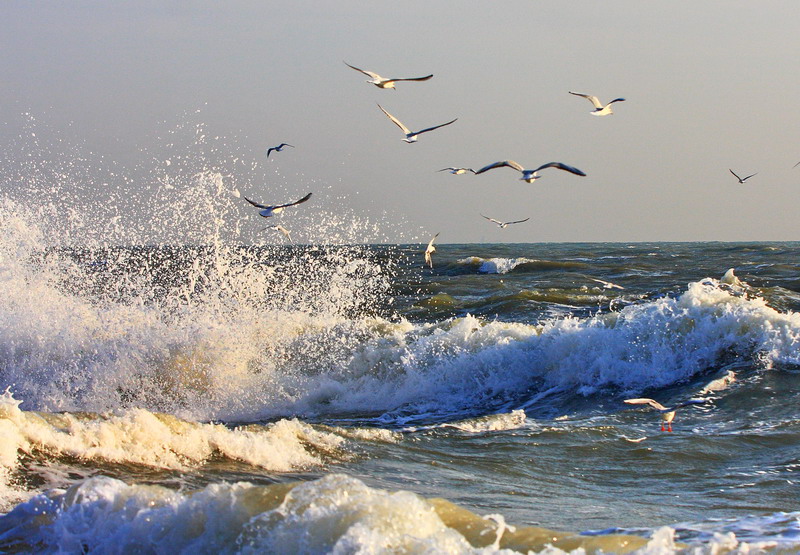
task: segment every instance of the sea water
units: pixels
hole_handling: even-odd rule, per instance
[[[334,212],[311,219],[284,217],[298,244],[277,234],[244,241],[241,226],[253,226],[235,183],[249,174],[229,158],[209,162],[195,143],[185,155],[158,162],[149,193],[123,179],[108,187],[115,209],[96,193],[65,205],[62,192],[114,177],[96,161],[39,151],[37,164],[5,162],[0,214],[0,550],[15,552],[355,553],[386,552],[794,552],[800,549],[800,417],[800,243],[439,244],[432,269],[423,265],[423,244],[380,245],[381,224]],[[671,433],[662,431],[658,412],[622,401],[646,396],[668,405],[695,398],[705,402],[678,410]],[[128,214],[150,214],[160,226],[154,231]]]

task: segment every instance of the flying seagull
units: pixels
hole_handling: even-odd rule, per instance
[[[284,208],[289,207],[303,203],[309,200],[313,193],[309,193],[298,201],[279,205],[265,205],[257,203],[244,196],[245,200],[255,207],[263,209],[258,213],[263,217],[268,218],[274,215],[282,212]]]
[[[449,122],[415,132],[412,132],[396,118],[390,114],[378,104],[378,106],[390,120],[394,122],[405,134],[405,138],[401,139],[409,144],[417,141],[420,134],[440,128],[451,124],[455,122],[457,118]]]
[[[591,102],[595,108],[590,114],[597,116],[604,116],[612,114],[611,104],[626,100],[623,98],[617,98],[604,105],[600,101],[596,96],[594,96],[570,91],[568,93],[585,98]]]
[[[424,253],[425,258],[425,262],[429,265],[432,270],[433,266],[431,254],[436,251],[434,244],[435,239],[438,237],[439,233],[436,233],[432,238],[428,244],[426,249]]]
[[[479,214],[484,218],[496,224],[503,229],[510,225],[525,222],[529,220],[530,218],[525,219],[516,221],[502,222],[492,218],[487,217],[482,214]]]
[[[756,173],[743,178],[739,177],[736,173],[734,173],[732,169],[729,169],[730,173],[735,176],[740,184],[744,184],[746,180],[756,175],[758,174]]]
[[[700,399],[694,399],[683,402],[671,407],[665,407],[653,399],[645,398],[639,398],[635,399],[627,399],[623,402],[630,404],[647,404],[656,410],[661,413],[661,418],[662,422],[661,427],[661,432],[665,431],[672,432],[672,426],[671,424],[675,417],[676,411],[680,408],[686,406],[703,404],[707,401]],[[667,427],[665,429],[665,423]]]
[[[453,174],[458,175],[463,174],[467,172],[472,172],[473,174],[477,173],[472,168],[454,167],[447,167],[437,171],[439,172],[444,171],[448,171]]]
[[[477,175],[492,169],[502,167],[510,167],[522,173],[521,180],[532,183],[541,177],[537,172],[544,169],[554,167],[558,169],[564,170],[580,176],[586,176],[585,173],[578,169],[559,162],[551,162],[543,165],[533,170],[527,170],[513,160],[506,160],[493,163],[486,166],[475,172]]]
[[[273,229],[281,233],[288,239],[291,244],[294,244],[289,231],[284,227],[279,224],[274,224],[266,227],[264,230],[269,229]]]
[[[343,62],[347,66],[372,78],[366,82],[373,84],[382,89],[395,89],[395,82],[402,81],[426,81],[433,77],[433,74],[422,77],[410,78],[385,78],[376,73],[358,68],[347,63],[348,62]]]
[[[624,287],[614,283],[599,279],[589,277],[589,279],[596,282],[601,284],[607,289],[617,289],[624,290]]]
[[[282,151],[284,147],[290,147],[294,148],[294,146],[286,143],[282,143],[279,145],[274,147],[270,147],[267,151],[267,157],[269,158],[270,155],[272,151],[282,152],[280,151]]]

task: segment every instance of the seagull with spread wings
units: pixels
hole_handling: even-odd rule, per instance
[[[601,103],[599,99],[595,96],[570,91],[568,93],[585,98],[591,102],[595,108],[591,113],[592,115],[599,116],[613,115],[611,104],[618,102],[625,101],[625,98],[617,98],[609,102],[605,105]]]
[[[296,201],[278,205],[264,205],[253,201],[244,196],[245,200],[255,207],[260,208],[259,214],[263,217],[268,218],[274,215],[282,212],[285,208],[297,205],[308,201],[313,194],[309,192],[306,196]]]
[[[402,140],[408,143],[412,143],[417,141],[419,135],[451,124],[455,122],[457,118],[445,123],[414,132],[410,131],[407,127],[396,118],[385,110],[378,103],[378,106],[384,114],[404,132],[405,136]]]
[[[665,431],[672,432],[672,423],[678,409],[687,406],[703,404],[707,401],[700,399],[692,399],[678,404],[671,407],[666,407],[653,399],[645,398],[637,398],[635,399],[627,399],[623,402],[630,404],[646,404],[659,412],[662,421],[661,428],[661,432]]]
[[[454,167],[447,167],[437,171],[439,172],[444,171],[448,171],[452,174],[456,175],[460,175],[468,172],[477,173],[472,168]]]
[[[272,151],[280,152],[282,151],[284,147],[290,147],[294,148],[294,146],[286,143],[282,143],[279,145],[274,147],[270,147],[267,151],[267,157],[268,159]]]
[[[506,160],[493,163],[486,166],[475,172],[477,175],[496,168],[503,167],[509,167],[522,173],[521,180],[532,183],[541,177],[537,172],[547,168],[557,168],[581,176],[587,176],[584,172],[574,167],[558,162],[551,162],[538,167],[534,170],[527,170],[513,160]]]
[[[396,90],[395,86],[395,82],[402,81],[425,81],[432,78],[433,74],[422,77],[408,78],[385,78],[374,72],[361,69],[351,65],[346,62],[342,62],[347,66],[368,76],[372,79],[366,81],[378,87],[384,89],[392,89]]]
[[[742,178],[737,175],[732,169],[729,169],[730,173],[735,176],[740,184],[744,184],[746,180],[756,175],[758,174],[756,173],[755,173],[746,177]]]
[[[488,217],[482,214],[479,214],[484,218],[498,225],[502,230],[510,225],[525,222],[529,220],[530,218],[523,219],[523,220],[504,222]]]

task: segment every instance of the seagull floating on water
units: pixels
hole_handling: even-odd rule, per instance
[[[551,162],[538,167],[534,170],[527,170],[513,160],[506,160],[493,163],[486,166],[477,171],[476,175],[483,173],[489,170],[501,167],[510,167],[522,173],[521,180],[532,183],[541,177],[537,172],[544,169],[553,167],[559,169],[581,176],[586,176],[586,174],[577,168],[558,162]]]
[[[516,221],[502,222],[492,218],[487,217],[482,214],[479,214],[484,218],[496,224],[503,229],[510,225],[524,222],[529,221],[530,217],[525,219]]]
[[[678,409],[686,406],[703,404],[707,401],[700,399],[692,399],[671,407],[665,407],[653,399],[645,398],[637,398],[635,399],[627,399],[623,401],[629,404],[646,404],[650,406],[661,413],[661,418],[662,422],[661,427],[661,432],[665,431],[672,432],[672,422],[674,419]]]
[[[366,82],[373,84],[378,87],[384,89],[395,89],[395,82],[402,81],[425,81],[432,78],[433,74],[422,77],[410,78],[385,78],[376,73],[358,68],[347,63],[348,62],[343,62],[347,66],[372,78]]]
[[[616,102],[625,101],[625,98],[617,98],[609,102],[605,105],[601,103],[599,99],[595,96],[569,91],[569,93],[578,96],[585,98],[591,102],[595,108],[590,114],[597,116],[604,116],[614,114],[610,105]]]
[[[451,124],[455,122],[457,118],[449,122],[415,132],[412,132],[396,118],[389,113],[378,104],[378,106],[390,120],[394,122],[405,134],[405,138],[401,139],[409,144],[417,141],[420,134],[440,128]]]
[[[458,175],[463,174],[467,172],[472,172],[473,174],[477,173],[472,168],[454,167],[447,167],[437,171],[439,172],[444,171],[448,171],[453,174]]]
[[[282,152],[280,151],[282,151],[284,147],[290,147],[294,148],[294,146],[286,143],[282,143],[279,145],[274,147],[270,147],[267,151],[267,157],[268,159],[272,151]]]
[[[289,230],[279,224],[268,225],[265,229],[273,229],[281,233],[288,239],[291,244],[294,244],[290,234]]]
[[[308,201],[313,194],[309,192],[306,196],[294,202],[277,205],[264,205],[253,201],[244,196],[245,200],[255,207],[263,209],[258,213],[263,217],[268,218],[274,215],[282,212],[285,208],[297,205]]]
[[[425,258],[425,262],[429,265],[431,269],[433,269],[432,256],[431,258],[432,253],[436,251],[434,244],[435,239],[439,236],[439,232],[432,237],[432,238],[428,244],[424,254]]]
[[[756,173],[755,173],[743,178],[739,177],[732,169],[729,169],[730,173],[735,176],[740,184],[744,184],[746,180],[758,174]]]

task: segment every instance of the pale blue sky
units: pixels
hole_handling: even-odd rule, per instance
[[[0,98],[3,141],[15,133],[19,114],[29,111],[55,129],[69,129],[87,148],[123,165],[143,163],[141,148],[157,158],[164,144],[159,131],[192,113],[211,135],[228,137],[262,165],[265,148],[285,141],[298,147],[273,156],[264,184],[243,180],[236,186],[263,201],[274,191],[278,201],[317,191],[307,210],[334,210],[344,199],[357,211],[386,226],[401,241],[439,231],[441,242],[637,241],[670,240],[800,240],[800,166],[800,110],[796,107],[800,81],[800,10],[794,1],[664,2],[568,2],[552,1],[478,2],[428,0],[404,2],[38,2],[8,1],[0,4]],[[587,178],[547,169],[535,184],[522,183],[514,170],[500,168],[480,176],[436,173],[450,165],[477,167],[510,157],[527,167],[557,160],[582,168]],[[341,61],[389,76],[435,75],[424,83],[399,83],[396,91],[379,90]],[[454,125],[423,135],[417,144],[403,144],[401,132],[376,108],[378,102],[413,129],[459,119]],[[603,101],[625,96],[612,117],[593,118],[589,102],[568,94],[570,90],[598,95]],[[501,230],[479,217],[480,213],[503,220],[531,218],[527,223]],[[728,173],[729,167],[741,175],[759,172],[743,187]]]

